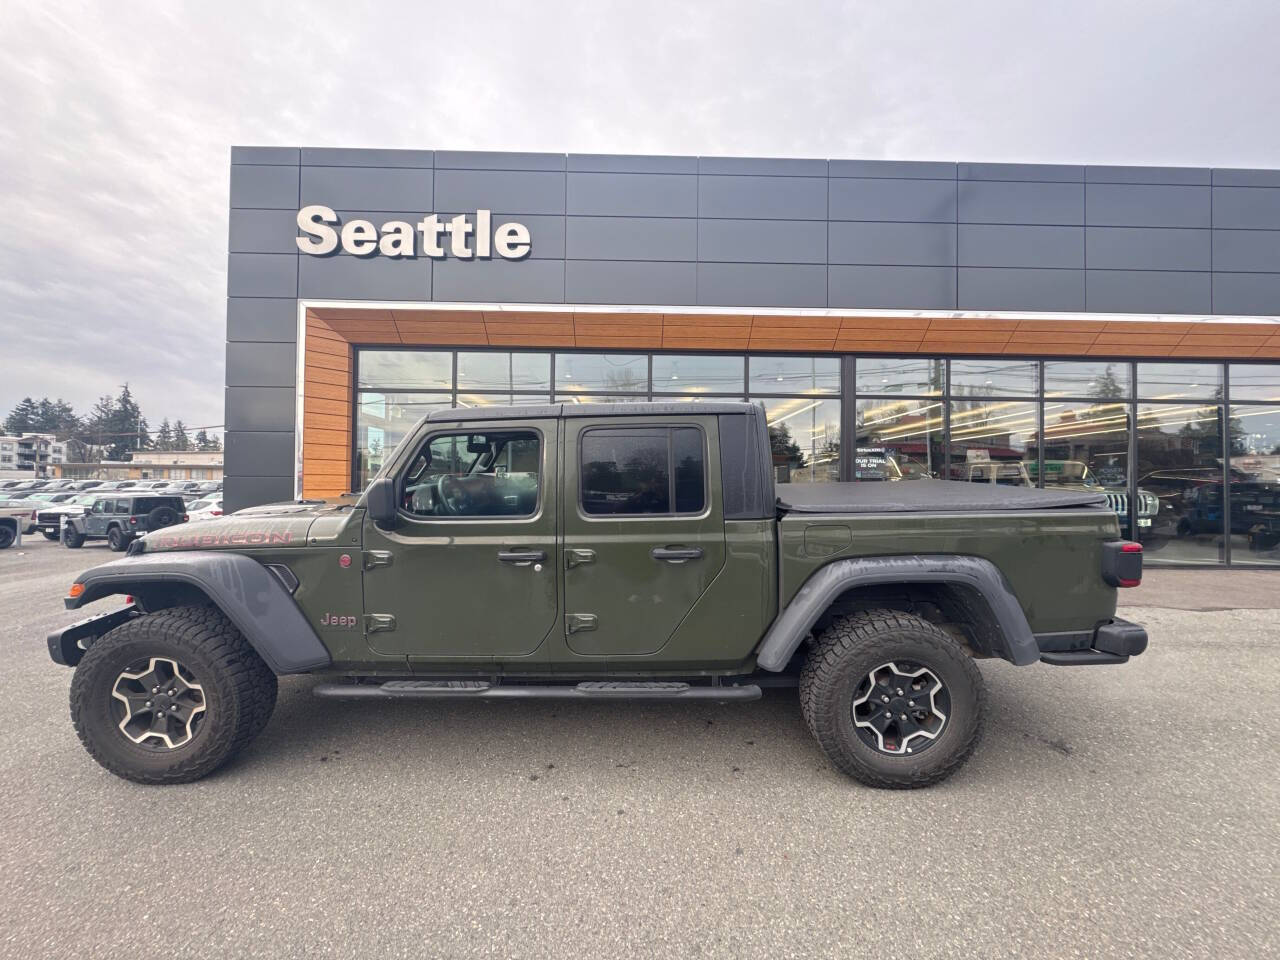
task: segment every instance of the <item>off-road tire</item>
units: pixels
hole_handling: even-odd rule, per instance
[[[107,537],[108,548],[113,552],[122,552],[127,549],[130,538],[119,526],[114,526],[108,530]]]
[[[0,524],[0,550],[6,549],[12,546],[15,542],[17,538],[16,529],[14,526],[7,524]]]
[[[54,542],[59,542],[60,536],[57,532],[46,530],[41,530],[42,533],[45,539]]]
[[[986,693],[982,677],[971,657],[950,635],[920,616],[879,608],[833,619],[810,649],[800,677],[799,691],[801,708],[808,727],[827,756],[842,772],[868,786],[887,789],[911,789],[937,784],[955,772],[975,750],[981,735]],[[853,702],[858,685],[879,665],[896,660],[911,661],[929,668],[945,684],[950,697],[950,714],[937,739],[914,755],[892,756],[879,752],[860,738],[854,725]]]
[[[148,531],[156,530],[179,523],[180,518],[178,513],[171,507],[161,505],[154,508],[147,514],[146,523]]]
[[[63,545],[69,548],[76,549],[81,548],[85,541],[85,536],[79,533],[69,524],[63,527],[62,536],[62,541]]]
[[[122,778],[145,784],[187,783],[202,778],[234,756],[267,725],[277,697],[277,677],[235,627],[213,605],[174,607],[129,620],[91,644],[75,671],[69,696],[74,727],[87,751],[103,767]],[[203,688],[207,712],[188,743],[165,750],[145,749],[124,735],[113,716],[111,692],[121,673],[131,664],[151,657],[174,658],[190,671]]]

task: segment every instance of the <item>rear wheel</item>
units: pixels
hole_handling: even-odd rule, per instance
[[[13,545],[16,539],[16,527],[9,524],[0,524],[0,550],[6,549]]]
[[[971,754],[980,740],[985,693],[982,677],[972,659],[950,635],[921,617],[890,610],[874,610],[836,619],[818,638],[802,671],[800,683],[801,706],[809,728],[832,762],[846,774],[867,785],[884,788],[914,788],[934,784],[953,774]]]
[[[131,619],[93,643],[75,670],[70,696],[72,720],[85,748],[101,766],[126,779],[149,784],[190,782],[207,775],[230,758],[263,729],[273,709],[277,691],[276,676],[229,621],[211,605],[173,608]]]
[[[130,538],[124,532],[120,527],[113,527],[108,531],[107,540],[109,549],[114,552],[120,552],[126,549]]]

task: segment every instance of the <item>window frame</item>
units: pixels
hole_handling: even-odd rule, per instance
[[[593,424],[579,429],[575,444],[576,452],[576,475],[577,493],[575,506],[579,517],[587,522],[663,521],[701,519],[711,516],[712,506],[710,471],[710,456],[707,432],[701,423],[662,422],[622,426],[604,423]],[[668,478],[668,493],[671,510],[660,513],[622,514],[592,514],[585,511],[583,503],[583,443],[588,433],[606,431],[632,431],[661,429],[667,432]],[[697,430],[701,440],[703,459],[703,504],[700,510],[693,512],[676,512],[675,475],[673,459],[673,431],[680,428]]]
[[[545,468],[547,447],[545,433],[540,427],[528,425],[506,428],[489,425],[477,425],[475,429],[461,430],[455,428],[430,431],[424,436],[417,451],[410,456],[395,477],[397,513],[403,518],[416,523],[514,523],[521,524],[535,522],[542,518],[544,506],[544,484],[548,472]],[[480,433],[522,433],[534,434],[538,442],[538,460],[539,466],[537,499],[532,513],[513,516],[493,515],[467,516],[458,515],[430,516],[410,512],[403,505],[403,497],[408,471],[419,455],[437,438],[451,436],[468,436]]]

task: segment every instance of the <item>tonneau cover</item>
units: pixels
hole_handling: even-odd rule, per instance
[[[983,512],[1104,506],[1107,500],[1103,494],[1082,490],[1048,490],[973,482],[922,479],[903,481],[874,481],[807,484],[778,484],[777,503],[782,510],[798,513]]]

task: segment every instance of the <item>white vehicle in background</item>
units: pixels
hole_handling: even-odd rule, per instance
[[[18,541],[19,537],[33,532],[36,528],[36,505],[29,501],[21,500],[14,500],[0,504],[0,550],[6,549]]]
[[[213,497],[208,497],[190,502],[187,506],[188,515],[191,521],[216,518],[223,516],[223,502],[220,494]]]
[[[37,526],[46,539],[57,542],[61,536],[61,529],[64,518],[72,516],[82,516],[88,512],[98,495],[92,491],[78,494],[60,502],[39,504],[37,512]]]

